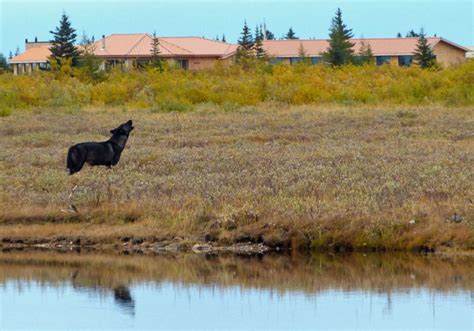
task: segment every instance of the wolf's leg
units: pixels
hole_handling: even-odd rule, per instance
[[[72,146],[69,150],[68,152],[67,159],[67,168],[70,175],[72,175],[77,172],[79,172],[82,168],[86,160],[87,155],[85,150],[80,148],[76,146]]]

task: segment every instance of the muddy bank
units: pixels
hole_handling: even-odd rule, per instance
[[[0,251],[37,250],[64,252],[113,252],[121,254],[137,254],[186,253],[193,252],[198,254],[203,253],[226,253],[245,254],[288,253],[295,251],[302,253],[319,252],[333,252],[337,253],[352,252],[391,252],[436,253],[452,255],[474,255],[473,250],[462,250],[445,247],[438,248],[423,246],[415,247],[411,249],[389,249],[385,247],[357,247],[342,244],[336,245],[312,247],[310,242],[305,243],[299,242],[296,248],[291,240],[276,242],[266,242],[259,238],[247,237],[243,240],[227,243],[204,240],[208,238],[189,238],[177,237],[165,238],[124,236],[106,240],[100,239],[69,236],[57,236],[49,238],[32,238],[20,237],[0,238]]]
[[[216,253],[223,252],[241,254],[262,254],[272,251],[277,252],[285,250],[291,250],[291,248],[270,247],[262,243],[236,243],[229,245],[222,245],[215,243],[195,240],[191,240],[178,237],[170,239],[165,239],[134,237],[121,237],[112,242],[99,242],[93,239],[80,238],[76,237],[56,237],[43,239],[33,238],[2,238],[0,242],[0,250],[4,251],[17,250],[43,250],[69,252],[88,251],[112,251],[120,253],[131,254],[159,253],[172,252]]]

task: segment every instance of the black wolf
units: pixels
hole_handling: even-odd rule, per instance
[[[130,133],[134,128],[130,119],[129,121],[110,131],[112,133],[112,137],[108,141],[102,142],[87,142],[74,145],[69,148],[67,158],[67,169],[70,175],[80,171],[86,161],[90,166],[101,165],[109,167],[116,165],[120,158],[122,152],[125,146]]]

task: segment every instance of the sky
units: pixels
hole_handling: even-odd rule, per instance
[[[329,0],[183,0],[51,0],[47,1],[35,0],[0,0],[0,51],[7,55],[18,47],[23,51],[25,37],[32,41],[36,36],[40,40],[49,40],[52,35],[48,32],[57,26],[62,13],[65,11],[80,36],[84,31],[90,36],[94,35],[96,39],[114,33],[139,33],[156,31],[158,36],[202,36],[210,38],[225,35],[228,42],[236,42],[246,19],[252,30],[265,20],[268,30],[272,31],[279,38],[292,27],[299,38],[327,38],[331,19],[339,6],[342,10],[344,22],[352,29],[355,37],[395,37],[398,32],[403,34],[412,29],[418,31],[422,26],[428,35],[436,34],[462,45],[474,45],[474,0],[426,0],[415,1],[403,0],[399,1],[387,0],[351,0],[347,1]]]

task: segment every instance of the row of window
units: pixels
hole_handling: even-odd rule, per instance
[[[413,56],[409,55],[404,55],[402,56],[398,56],[398,65],[401,66],[409,66],[412,64],[413,60]],[[375,56],[375,61],[377,65],[381,65],[386,64],[391,62],[391,56]],[[302,61],[302,57],[290,57],[289,59],[291,65],[296,64]],[[317,64],[321,62],[321,57],[309,57],[311,64]],[[278,57],[271,59],[271,63],[274,64],[282,63],[284,60],[284,58]]]

